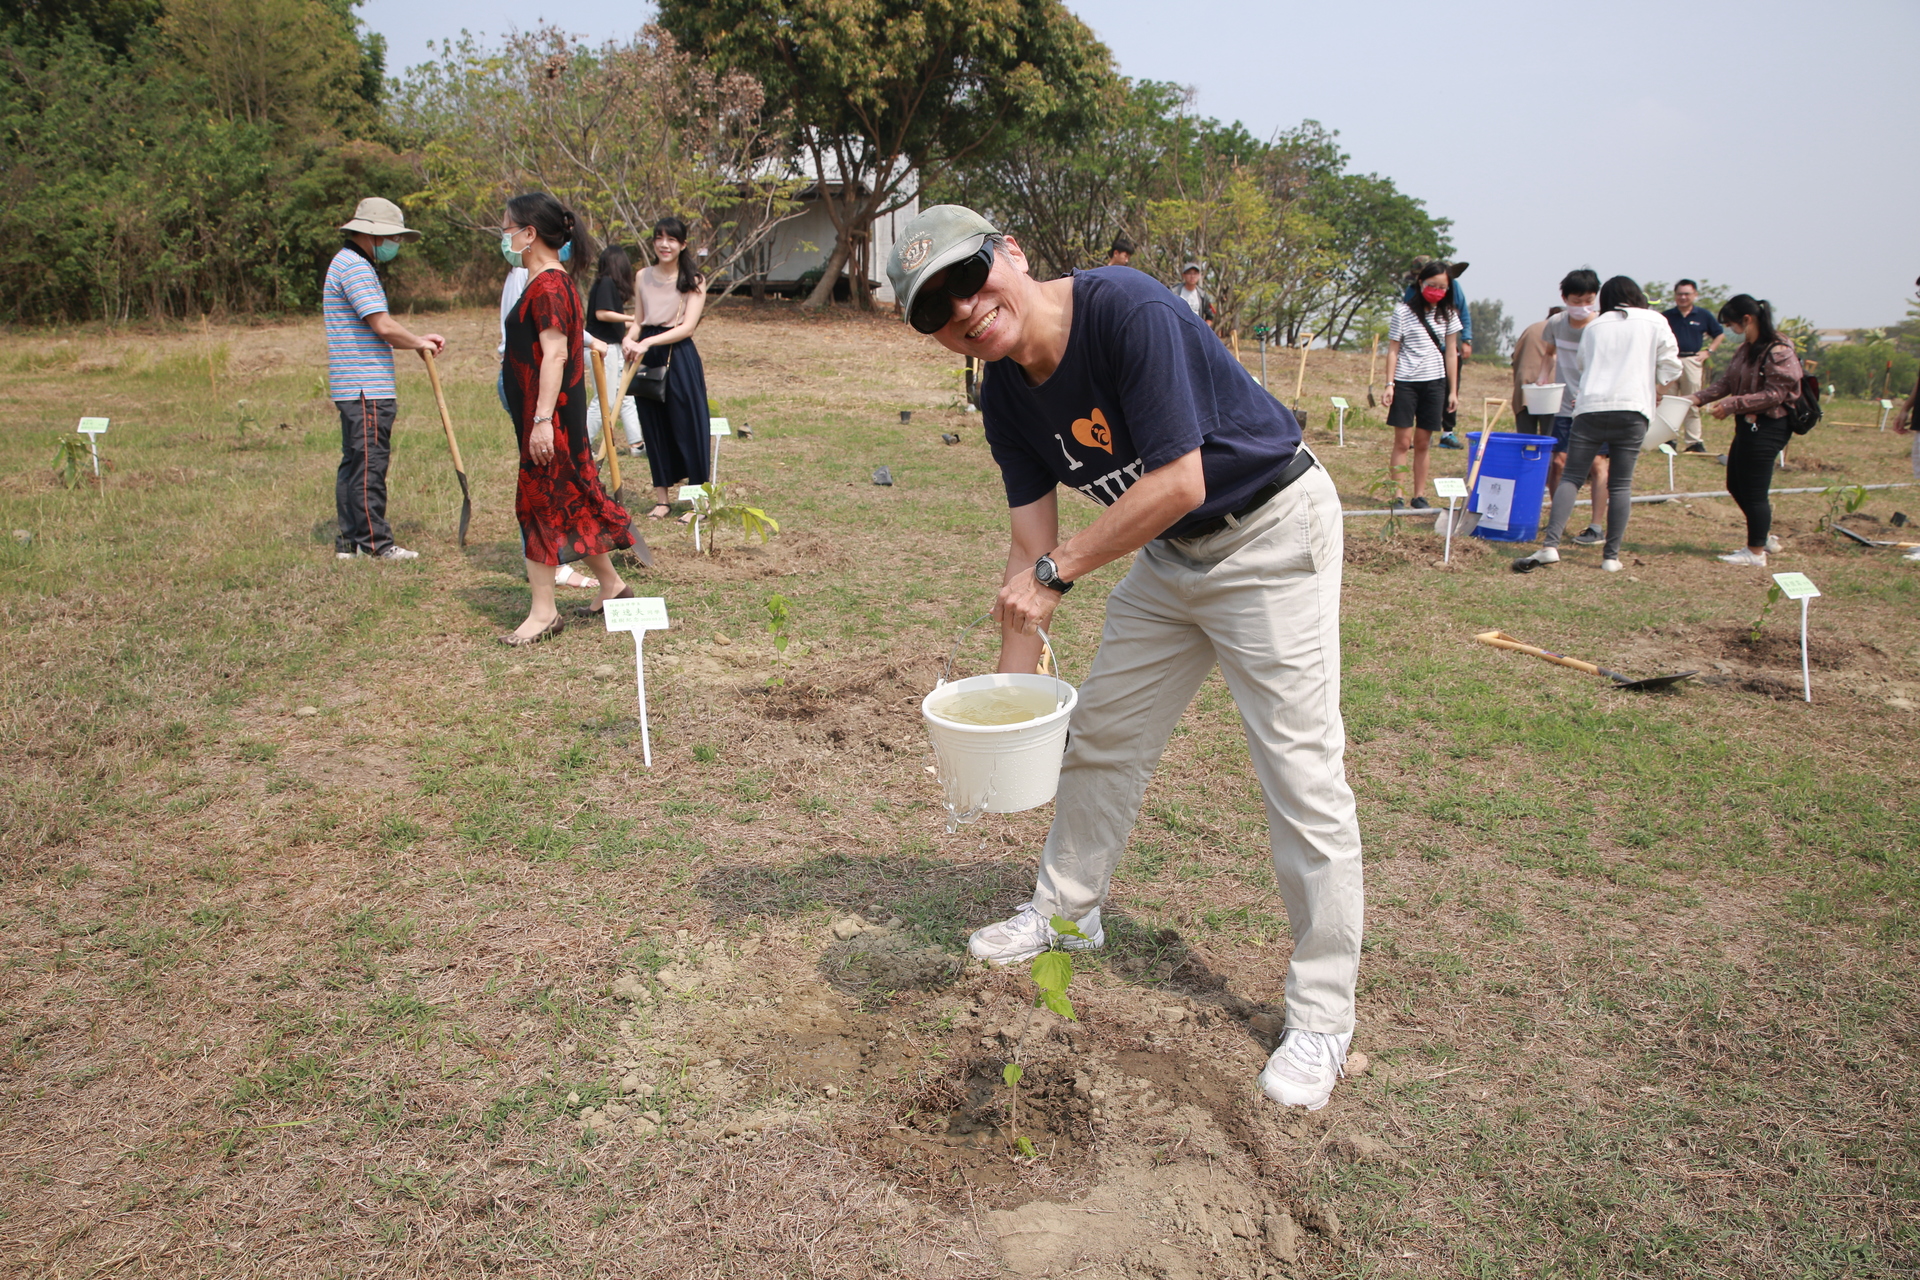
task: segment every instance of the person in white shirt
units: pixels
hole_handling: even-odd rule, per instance
[[[1664,318],[1649,310],[1644,293],[1632,279],[1616,275],[1599,288],[1600,314],[1582,332],[1579,349],[1579,412],[1572,422],[1567,461],[1554,491],[1549,522],[1539,550],[1513,562],[1513,571],[1522,573],[1559,560],[1558,547],[1577,494],[1603,444],[1612,449],[1602,570],[1620,571],[1620,551],[1631,512],[1631,478],[1658,396],[1658,387],[1679,377],[1681,366],[1678,344]]]
[[[1198,262],[1188,262],[1182,269],[1182,285],[1173,288],[1173,292],[1205,323],[1211,327],[1215,319],[1215,314],[1211,299],[1200,288],[1202,271]]]

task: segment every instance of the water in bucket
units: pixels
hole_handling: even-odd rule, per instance
[[[1034,720],[1054,712],[1058,705],[1055,695],[1045,690],[1007,686],[988,688],[962,693],[928,708],[933,716],[958,724],[973,725],[1010,725]]]

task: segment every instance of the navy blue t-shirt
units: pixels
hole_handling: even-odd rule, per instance
[[[1679,351],[1683,355],[1693,355],[1703,349],[1708,339],[1720,337],[1724,331],[1723,327],[1711,313],[1696,305],[1684,318],[1677,307],[1670,308],[1663,313],[1675,336]]]
[[[1293,415],[1255,381],[1187,305],[1148,275],[1128,267],[1107,267],[1074,274],[1073,312],[1066,352],[1052,376],[1035,388],[1011,359],[994,362],[980,394],[984,433],[1001,471],[1010,507],[1028,506],[1064,484],[1108,506],[1143,475],[1200,448],[1207,499],[1161,536],[1178,537],[1195,525],[1240,508],[1291,461],[1302,440]]]

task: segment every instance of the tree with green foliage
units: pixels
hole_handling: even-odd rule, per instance
[[[1506,315],[1503,302],[1495,299],[1470,299],[1468,304],[1475,338],[1474,357],[1505,358],[1511,350],[1514,334],[1514,322],[1512,317]]]
[[[1018,137],[1079,128],[1112,83],[1111,56],[1060,0],[864,0],[856,5],[827,0],[661,0],[658,23],[716,70],[746,71],[766,87],[770,109],[790,117],[793,145],[809,164],[816,191],[836,231],[836,242],[807,306],[826,304],[842,272],[850,268],[855,301],[871,307],[869,279],[881,267],[867,256],[873,222],[938,183],[953,166],[988,156]]]

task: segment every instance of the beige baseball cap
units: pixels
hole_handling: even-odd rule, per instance
[[[376,197],[368,197],[359,201],[353,218],[341,226],[340,230],[362,233],[378,237],[394,237],[415,240],[420,239],[421,233],[406,227],[402,210],[392,201]]]

